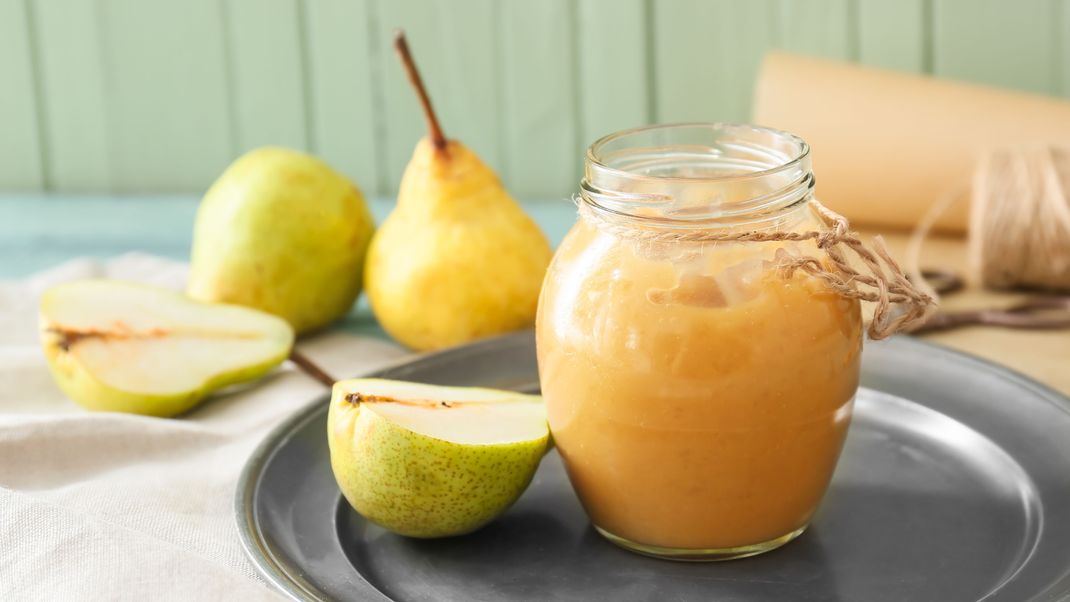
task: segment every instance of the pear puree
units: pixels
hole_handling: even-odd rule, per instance
[[[809,243],[701,243],[662,245],[616,238],[582,218],[559,248],[543,288],[537,323],[539,368],[551,431],[574,487],[595,525],[634,543],[680,549],[720,549],[763,543],[806,526],[825,492],[845,438],[858,382],[862,324],[858,302],[836,296],[815,279],[799,272],[789,280],[775,271],[775,261],[785,253],[817,253]]]

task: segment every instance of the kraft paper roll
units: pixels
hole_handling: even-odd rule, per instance
[[[981,156],[991,149],[1019,145],[1070,144],[1070,102],[1048,97],[804,57],[776,53],[765,57],[755,92],[753,121],[758,124],[786,130],[801,136],[811,145],[817,195],[826,205],[860,225],[908,228],[915,226],[933,204],[949,195],[967,196],[972,175]],[[936,223],[937,230],[964,232],[968,228],[968,202],[954,203]]]

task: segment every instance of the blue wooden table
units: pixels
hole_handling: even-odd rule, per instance
[[[76,257],[84,256],[105,258],[131,251],[140,251],[185,261],[189,256],[192,228],[199,197],[191,195],[149,196],[5,195],[0,197],[0,278],[7,279],[23,276]],[[526,201],[523,208],[537,221],[555,247],[575,219],[575,208],[569,199]],[[381,222],[394,205],[393,199],[377,198],[370,203],[377,221]]]
[[[0,195],[0,279],[18,278],[77,257],[107,258],[135,251],[186,261],[189,256],[193,223],[199,198],[193,195],[139,196],[14,195]],[[527,201],[523,206],[556,246],[574,221],[576,209],[569,199]],[[370,311],[363,295],[352,311],[337,327],[351,333],[385,337]],[[394,199],[378,198],[370,203],[377,222],[381,222],[393,207]]]

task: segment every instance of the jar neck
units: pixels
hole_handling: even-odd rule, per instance
[[[653,126],[616,133],[599,140],[588,149],[585,164],[585,176],[581,184],[581,201],[592,213],[616,221],[635,221],[647,226],[684,229],[739,228],[765,229],[782,225],[787,215],[804,207],[813,194],[814,182],[807,144],[797,137],[781,131],[747,125],[725,124],[675,124]]]

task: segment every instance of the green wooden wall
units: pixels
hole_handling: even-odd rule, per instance
[[[616,129],[650,122],[747,119],[755,71],[765,50],[775,48],[1070,97],[1070,0],[0,0],[0,190],[119,192],[200,191],[241,151],[269,143],[311,150],[352,176],[369,195],[391,194],[424,123],[389,45],[392,28],[405,27],[448,134],[469,143],[495,168],[518,197],[562,197],[573,191],[580,174],[582,151],[590,140]]]

